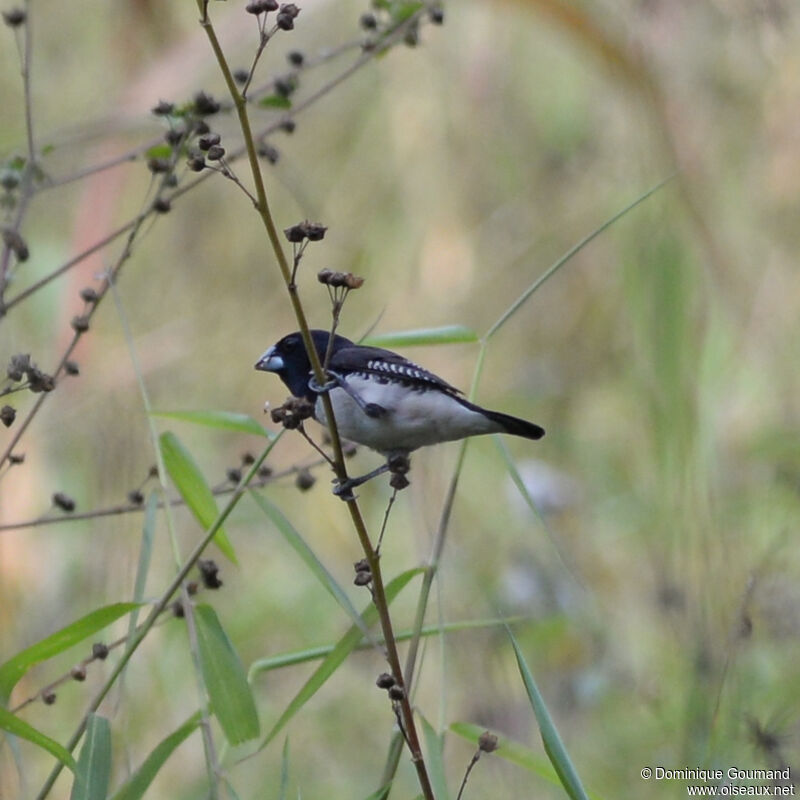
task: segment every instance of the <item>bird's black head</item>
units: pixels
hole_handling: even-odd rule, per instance
[[[310,361],[300,332],[294,332],[284,337],[265,352],[255,364],[255,369],[277,373],[294,397],[305,397],[311,401],[317,394],[309,388],[308,382],[312,370]],[[329,339],[329,331],[315,329],[310,331],[315,348],[321,362],[324,359]],[[344,337],[336,335],[334,339],[334,349],[354,344]]]

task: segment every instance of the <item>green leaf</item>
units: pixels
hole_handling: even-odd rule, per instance
[[[473,342],[478,341],[478,335],[471,329],[462,325],[450,325],[432,328],[424,328],[406,331],[373,335],[366,338],[362,343],[366,345],[391,348],[396,347],[409,347],[427,345]]]
[[[213,494],[191,454],[172,432],[164,432],[159,439],[165,467],[178,491],[203,528],[208,529],[218,517],[218,508]],[[220,526],[213,540],[219,548],[234,564],[238,564],[235,552],[222,526]]]
[[[176,730],[161,741],[151,752],[142,764],[114,794],[111,800],[140,800],[144,795],[158,772],[176,748],[192,734],[198,727],[202,716],[197,712]]]
[[[338,642],[291,701],[259,746],[259,750],[265,748],[292,718],[324,684],[358,645],[363,638],[363,634],[359,626],[353,625]],[[386,585],[385,590],[387,603],[391,603],[398,594],[416,574],[424,573],[424,568],[420,567],[403,572]],[[364,623],[368,627],[375,623],[378,617],[377,609],[371,603],[361,615]],[[251,669],[251,677],[258,672]]]
[[[17,682],[32,666],[58,654],[98,632],[125,614],[138,607],[138,603],[117,603],[103,607],[92,612],[17,654],[0,666],[0,699],[5,703]]]
[[[195,610],[200,665],[205,685],[215,714],[229,742],[235,745],[257,737],[260,731],[257,709],[244,667],[230,640],[221,625],[214,609],[210,605],[200,604]]]
[[[281,95],[273,94],[272,95],[268,95],[262,98],[258,101],[258,105],[265,108],[291,109],[291,100],[287,97]]]
[[[498,749],[491,755],[496,755],[541,777],[555,785],[561,785],[558,776],[549,761],[522,744],[507,739],[503,737],[498,737]],[[449,730],[471,742],[477,746],[479,737],[487,728],[469,723],[456,722],[449,725]]]
[[[671,175],[651,188],[582,239],[563,255],[553,264],[537,279],[525,289],[522,293],[489,329],[484,338],[487,342],[518,311],[537,290],[574,256],[600,234],[638,205],[660,189],[675,176]]]
[[[437,800],[449,800],[450,795],[447,786],[443,755],[443,735],[439,735],[425,717],[419,714],[426,744],[426,762],[434,794]]]
[[[187,422],[224,430],[228,430],[270,438],[274,438],[274,434],[266,429],[250,416],[242,413],[218,410],[206,410],[190,411],[151,411],[152,416],[175,419]]]
[[[76,768],[76,764],[71,754],[60,744],[39,731],[0,705],[0,727],[10,733],[33,743],[52,754],[62,763],[74,772]]]
[[[281,511],[258,492],[250,492],[251,496],[301,558],[308,568],[357,625],[361,626],[363,632],[366,633],[366,629],[358,612],[343,589],[318,558],[310,547]]]
[[[386,796],[390,787],[391,787],[392,783],[390,782],[385,785],[369,795],[365,800],[378,800]]]
[[[148,159],[159,158],[170,158],[172,154],[172,147],[166,143],[162,143],[149,148],[146,152],[146,156]]]
[[[511,630],[507,627],[507,633],[513,645],[519,669],[529,697],[530,702],[536,716],[545,750],[558,775],[560,782],[572,800],[588,800],[586,793],[541,695],[530,670]]]
[[[106,800],[110,781],[111,763],[111,736],[109,723],[107,719],[94,713],[90,713],[71,793],[70,800]]]
[[[134,602],[140,604],[143,599],[147,576],[150,567],[158,506],[158,494],[154,491],[149,494],[146,505],[145,514],[142,530],[142,539],[141,543],[134,588]],[[136,627],[138,619],[138,608],[131,613],[128,630],[129,642]]]
[[[335,645],[324,645],[281,654],[257,660],[251,664],[249,672],[250,680],[255,674],[324,658],[334,650]],[[504,619],[470,620],[423,627],[419,635],[423,637],[472,629],[478,629],[530,621],[529,617],[517,616]],[[549,631],[560,632],[564,626],[564,621],[559,618],[552,618],[546,622],[540,622],[537,626]],[[395,632],[395,641],[400,642],[412,639],[414,635],[413,628]],[[376,637],[378,643],[383,644],[383,637]],[[366,643],[362,642],[357,647],[361,648],[366,647]]]
[[[282,753],[280,783],[278,800],[287,800],[288,785],[289,779],[289,740],[287,736],[285,740]]]

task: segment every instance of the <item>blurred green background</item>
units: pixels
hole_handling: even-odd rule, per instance
[[[322,267],[358,272],[367,282],[347,300],[340,330],[349,336],[462,323],[482,336],[523,291],[572,246],[677,168],[681,174],[592,242],[538,290],[490,342],[477,401],[537,421],[548,430],[543,442],[505,441],[542,510],[544,525],[520,499],[491,438],[470,443],[428,622],[524,614],[518,637],[585,786],[600,797],[684,797],[687,782],[642,782],[641,768],[795,767],[800,743],[800,555],[797,547],[800,474],[799,342],[800,11],[787,0],[460,3],[446,4],[444,27],[423,25],[419,43],[375,60],[297,117],[296,131],[270,137],[281,158],[266,170],[273,211],[281,228],[308,217],[330,226],[325,241],[308,249],[298,280],[312,325],[327,326],[330,301],[313,276]],[[283,402],[283,385],[251,368],[266,347],[296,326],[259,220],[241,191],[219,176],[184,196],[137,244],[118,286],[153,406],[165,410],[217,408],[260,416],[264,401]],[[128,0],[108,5],[78,1],[58,10],[32,2],[34,119],[36,143],[53,145],[44,170],[56,178],[111,157],[162,133],[149,110],[160,99],[183,101],[199,89],[225,94],[193,5]],[[52,492],[65,491],[85,510],[122,503],[154,461],[147,422],[118,314],[109,297],[77,351],[82,375],[58,387],[19,446],[27,460],[0,481],[0,525],[46,514]],[[141,532],[140,515],[0,531],[0,661],[101,604],[130,598]],[[244,662],[337,640],[349,623],[250,499],[244,498],[227,525],[242,566],[221,562],[224,589],[210,598]],[[370,651],[353,656],[291,724],[292,795],[359,798],[376,789],[394,717],[373,681],[385,665]],[[497,629],[457,633],[427,646],[415,705],[435,725],[472,721],[541,751],[538,733],[505,633]],[[37,194],[23,230],[32,252],[8,294],[15,294],[138,212],[150,177],[141,161]],[[105,706],[118,743],[117,782],[198,705],[184,630],[175,621],[153,633],[133,661],[123,695]],[[77,292],[113,261],[119,244],[68,273],[0,319],[0,357],[28,351],[45,371],[55,366],[82,305]],[[382,559],[388,577],[427,560],[458,448],[449,444],[414,455],[411,484],[393,510]],[[359,547],[344,510],[323,473],[305,495],[288,478],[268,491],[339,581],[349,586]],[[291,48],[313,55],[357,37],[362,4],[347,2],[305,3],[295,29],[269,43],[258,76],[282,74]],[[496,757],[483,757],[464,797],[562,797],[564,791]],[[214,485],[259,441],[159,419],[182,437]],[[0,151],[8,156],[26,151],[19,66],[11,30],[2,29]],[[24,718],[63,742],[108,665],[93,665],[86,684],[67,684],[55,706],[31,705]],[[204,797],[203,743],[196,735],[166,764],[148,798]],[[250,64],[256,26],[237,1],[211,6],[232,66]],[[229,774],[243,798],[277,796],[282,739]],[[456,386],[469,388],[479,345],[457,344],[406,352]],[[21,786],[9,747],[0,744],[0,798],[27,796],[40,786],[52,760],[23,743],[26,784]],[[272,672],[256,684],[262,724],[267,729],[312,669],[308,666]],[[163,524],[146,593],[156,597],[175,570]],[[69,668],[82,652],[34,669],[14,696],[22,699]],[[445,754],[453,795],[474,748],[448,733]],[[366,519],[377,532],[390,490],[382,480],[361,490]],[[314,457],[299,436],[288,436],[269,463],[276,471]],[[358,56],[351,53],[300,78],[301,100]],[[413,621],[415,582],[393,607],[398,629]],[[393,797],[414,797],[416,781],[405,755]],[[201,533],[188,511],[177,514],[184,554]],[[234,120],[214,121],[227,145],[237,142]],[[352,471],[375,467],[376,456],[361,453]],[[275,111],[253,111],[257,126],[266,125]],[[14,395],[21,415],[35,398]],[[369,598],[351,587],[357,608]]]

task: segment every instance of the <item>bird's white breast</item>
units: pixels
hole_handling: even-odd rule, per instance
[[[375,376],[360,375],[347,377],[348,385],[364,404],[374,404],[386,410],[379,416],[369,416],[344,389],[338,388],[329,391],[338,429],[342,437],[384,453],[412,450],[441,442],[456,440],[472,435],[501,431],[500,426],[483,415],[465,407],[453,396],[434,388],[415,389],[380,380]],[[319,397],[316,403],[315,416],[322,424],[326,424],[323,400]]]

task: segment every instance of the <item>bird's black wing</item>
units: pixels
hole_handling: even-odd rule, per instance
[[[436,389],[451,395],[460,395],[460,391],[439,377],[396,353],[382,348],[354,345],[336,348],[332,355],[329,366],[332,371],[343,375],[352,374],[360,374],[374,376],[387,382],[398,382],[420,390],[429,389]]]

